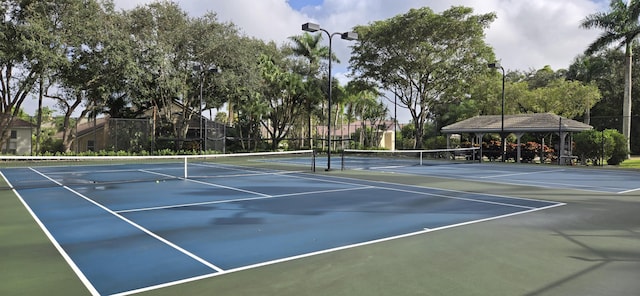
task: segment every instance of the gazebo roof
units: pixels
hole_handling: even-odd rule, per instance
[[[508,133],[541,132],[577,132],[592,129],[590,125],[549,113],[536,113],[530,114],[504,115],[504,131]],[[486,116],[477,116],[446,126],[441,129],[442,133],[448,134],[467,133],[497,133],[501,132],[501,115],[490,115]]]

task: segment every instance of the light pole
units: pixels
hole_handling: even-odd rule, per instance
[[[337,35],[341,35],[341,38],[345,40],[357,40],[358,36],[356,32],[344,32],[342,33],[338,32],[330,33],[326,30],[322,28],[317,24],[311,23],[306,23],[302,25],[302,30],[308,32],[314,32],[321,31],[327,34],[329,41],[329,52],[328,83],[328,118],[327,129],[328,127],[327,136],[328,149],[327,154],[327,171],[331,170],[331,110],[332,88],[332,45],[332,40],[333,36]]]
[[[501,156],[502,162],[505,162],[505,146],[504,121],[505,96],[505,71],[503,67],[498,63],[493,62],[495,63],[489,63],[488,66],[489,68],[498,69],[498,68],[502,70],[502,93],[501,116],[501,130],[500,134],[501,140]]]
[[[200,82],[199,99],[200,103],[198,119],[199,119],[200,140],[201,142],[201,153],[206,151],[206,143],[207,137],[204,135],[203,120],[207,120],[202,116],[203,108],[203,93],[204,73],[220,73],[221,69],[214,65],[209,67],[207,71],[203,71],[203,67],[200,65],[193,66],[193,70],[199,72]]]

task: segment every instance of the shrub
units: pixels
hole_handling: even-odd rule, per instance
[[[610,157],[606,160],[609,165],[618,165],[627,159],[629,152],[626,145],[626,140],[624,136],[615,130],[605,130],[605,136],[610,136],[613,140],[614,144],[614,148],[612,152]]]
[[[629,152],[626,147],[626,142],[624,136],[614,129],[609,129],[602,131],[590,130],[581,132],[574,135],[575,149],[575,153],[579,155],[583,162],[591,161],[592,163],[599,164],[601,158],[606,159],[609,165],[617,165],[621,163],[626,159]]]

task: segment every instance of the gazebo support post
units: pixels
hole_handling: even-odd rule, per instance
[[[515,133],[515,135],[517,139],[517,150],[516,163],[520,163],[522,158],[521,155],[521,137],[525,134],[523,133]]]

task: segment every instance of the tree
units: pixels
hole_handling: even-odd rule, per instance
[[[376,89],[371,85],[361,82],[363,81],[351,80],[345,88],[345,94],[342,103],[344,106],[343,116],[347,118],[347,134],[351,136],[351,123],[359,119],[362,120],[361,127],[364,128],[363,109],[365,102],[373,100],[380,95]],[[363,142],[364,137],[361,135],[359,138],[361,146],[365,144]],[[364,132],[364,129],[360,130]]]
[[[7,141],[10,135],[9,131],[24,101],[32,91],[36,83],[43,80],[43,76],[48,69],[58,58],[58,44],[57,35],[60,30],[60,24],[63,20],[56,11],[80,1],[58,1],[51,3],[43,1],[28,1],[8,0],[1,3],[0,10],[4,19],[0,22],[0,140],[0,147]]]
[[[122,78],[131,63],[129,56],[129,48],[126,43],[127,35],[117,26],[122,20],[118,18],[111,5],[106,5],[98,1],[69,0],[65,6],[61,6],[56,15],[62,20],[58,25],[61,29],[57,36],[60,40],[59,49],[59,61],[54,65],[51,80],[51,84],[45,93],[45,97],[51,98],[57,101],[59,107],[64,112],[63,145],[66,151],[69,151],[74,139],[72,132],[71,116],[79,110],[81,118],[89,114],[94,118],[110,104],[115,107],[126,95]]]
[[[169,138],[186,139],[192,119],[199,117],[200,110],[219,108],[227,101],[225,96],[234,92],[233,86],[243,79],[238,79],[231,73],[239,73],[245,69],[237,67],[238,63],[234,57],[236,52],[241,52],[242,45],[234,25],[219,23],[215,14],[208,13],[198,18],[190,18],[176,3],[166,2],[156,2],[127,12],[128,27],[133,41],[138,49],[135,57],[138,67],[131,80],[131,92],[134,102],[145,108],[152,108],[170,133]],[[217,67],[223,70],[221,74],[208,71]],[[183,108],[178,112],[172,107],[179,104]],[[201,106],[200,93],[201,85],[203,94]],[[180,141],[175,142],[179,147]]]
[[[564,78],[565,76],[563,71],[555,71],[548,65],[546,65],[541,69],[522,74],[524,75],[522,80],[527,82],[530,88],[533,89],[542,88],[547,86],[558,79]]]
[[[596,85],[601,93],[602,99],[591,108],[585,116],[584,122],[593,126],[598,130],[603,130],[607,128],[616,128],[621,130],[622,125],[621,121],[617,120],[620,116],[611,116],[611,114],[619,114],[619,108],[622,104],[623,92],[619,87],[623,83],[623,77],[617,73],[624,73],[624,53],[617,50],[608,50],[603,52],[589,56],[583,55],[578,56],[568,68],[566,79],[572,81],[579,81]],[[590,120],[595,116],[597,120]]]
[[[602,95],[602,99],[591,109],[591,124],[594,128],[599,130],[610,129],[616,129],[622,131],[622,122],[621,109],[623,105],[624,90],[619,86],[624,85],[624,57],[625,53],[621,50],[613,49],[609,49],[589,56],[583,55],[576,58],[569,68],[567,74],[567,79],[573,80],[577,80],[597,85]],[[633,53],[632,80],[632,85],[638,85],[640,82],[640,62],[638,46],[634,45]],[[636,114],[632,119],[632,125],[637,127],[636,123],[639,118],[637,114],[640,113],[640,104],[633,104],[632,109],[632,114]],[[640,129],[634,127],[631,131],[631,139],[637,139],[640,135]],[[640,151],[640,141],[631,141],[631,151]],[[640,88],[632,88],[632,97],[638,97],[640,94]]]
[[[220,123],[226,124],[227,123],[228,115],[226,112],[220,111],[218,112],[217,112],[215,117],[214,120],[215,122]]]
[[[529,90],[526,94],[516,97],[515,99],[521,109],[528,113],[552,113],[570,118],[578,117],[588,112],[601,98],[599,90],[595,84],[584,85],[581,81],[566,81],[563,77],[549,82],[547,86]]]
[[[623,135],[614,129],[607,129],[603,131],[589,130],[575,134],[574,139],[576,147],[575,153],[579,154],[583,162],[590,160],[599,165],[601,159],[605,161],[610,165],[617,165],[624,161],[629,152],[626,149],[626,144]]]
[[[453,7],[439,14],[434,13],[431,9],[425,7],[418,9],[412,9],[405,14],[396,16],[390,19],[375,22],[367,26],[358,26],[355,30],[359,35],[359,41],[353,48],[353,53],[350,63],[354,74],[361,79],[378,83],[384,89],[390,90],[398,97],[399,103],[408,109],[416,128],[416,139],[421,139],[424,132],[424,124],[432,113],[434,104],[440,101],[463,97],[467,93],[472,81],[471,77],[487,71],[486,63],[495,59],[492,50],[484,41],[484,31],[495,18],[493,13],[474,15],[472,8],[460,7]],[[422,147],[422,141],[416,141],[416,148]]]
[[[308,82],[307,85],[307,92],[304,98],[303,106],[306,106],[307,128],[307,138],[311,141],[311,125],[313,109],[320,101],[320,93],[317,83],[312,83],[311,80],[316,80],[320,67],[320,60],[328,58],[329,54],[329,48],[326,46],[321,46],[320,43],[322,40],[322,34],[310,34],[306,32],[302,35],[288,37],[293,43],[291,47],[292,53],[296,56],[302,57],[306,59],[308,63],[305,75]]]
[[[586,50],[585,54],[589,55],[606,49],[613,44],[617,44],[619,48],[625,46],[625,59],[623,111],[622,118],[623,122],[622,129],[627,142],[627,150],[630,149],[631,130],[632,76],[632,45],[634,41],[640,34],[640,0],[629,0],[628,4],[621,0],[612,0],[610,3],[610,10],[608,13],[600,12],[589,15],[582,21],[581,26],[586,29],[597,28],[605,30]]]
[[[381,135],[379,132],[379,130],[386,131],[387,127],[383,122],[387,118],[388,110],[386,106],[382,101],[376,100],[372,101],[368,100],[363,111],[362,118],[363,122],[368,121],[371,132],[369,139],[369,145],[374,147],[378,147],[379,145]]]
[[[265,85],[261,98],[269,108],[266,111],[261,121],[262,126],[266,129],[269,134],[272,141],[272,150],[277,149],[280,142],[284,139],[295,124],[297,113],[301,108],[302,99],[304,95],[304,88],[302,76],[281,68],[282,65],[278,65],[278,61],[274,61],[270,56],[262,55],[260,58],[260,64]]]
[[[364,84],[359,81],[351,81],[345,89],[345,95],[342,103],[346,106],[344,112],[349,121],[359,119],[360,121],[359,135],[356,137],[359,141],[359,147],[371,146],[372,147],[378,144],[377,138],[379,135],[377,132],[380,124],[385,120],[388,114],[388,110],[384,103],[378,100],[379,93],[369,85]]]

